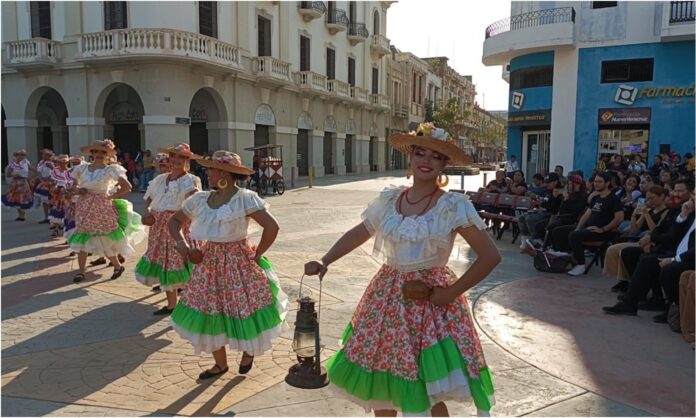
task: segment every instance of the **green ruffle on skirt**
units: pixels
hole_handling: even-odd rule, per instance
[[[347,359],[342,349],[327,362],[329,380],[352,396],[367,402],[372,401],[390,402],[404,413],[421,413],[427,411],[432,407],[426,387],[427,383],[440,381],[459,368],[467,377],[470,393],[478,410],[490,410],[492,406],[491,400],[494,390],[489,370],[485,368],[480,370],[478,379],[470,378],[465,362],[451,337],[447,337],[436,344],[421,351],[419,359],[419,380],[414,381],[393,375],[384,371],[368,371]],[[352,334],[352,327],[350,323],[343,334],[343,344],[345,344]]]
[[[146,277],[156,277],[162,286],[173,286],[187,283],[188,281],[194,266],[191,262],[187,262],[184,269],[176,270],[171,270],[165,271],[161,265],[149,261],[143,257],[139,261],[136,266],[135,271],[136,274]]]
[[[114,199],[113,204],[116,209],[118,216],[118,228],[107,234],[101,235],[85,233],[73,233],[68,240],[68,244],[86,244],[92,237],[99,236],[105,237],[110,239],[116,241],[126,238],[130,235],[142,229],[139,216],[132,217],[133,223],[129,220],[128,201],[123,199]]]
[[[199,312],[179,302],[171,315],[171,320],[178,326],[185,330],[196,334],[216,336],[223,334],[229,338],[241,340],[253,340],[261,334],[282,324],[283,320],[277,306],[279,289],[278,285],[272,281],[267,280],[272,293],[272,303],[245,318],[239,318],[229,317],[223,314],[211,315]],[[264,271],[272,269],[270,262],[263,256],[258,262]]]

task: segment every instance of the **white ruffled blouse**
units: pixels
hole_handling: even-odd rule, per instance
[[[454,245],[458,227],[473,225],[480,229],[486,229],[485,225],[467,195],[456,193],[446,193],[441,196],[434,207],[421,216],[414,215],[406,217],[398,213],[396,206],[399,196],[406,187],[392,187],[385,188],[378,198],[371,202],[361,216],[364,224],[371,235],[375,235],[375,252],[383,254],[386,264],[403,271],[413,271],[437,267],[443,267],[447,264]]]
[[[177,211],[181,208],[189,193],[194,190],[198,191],[202,190],[202,186],[200,178],[192,174],[188,173],[187,174],[167,183],[167,178],[169,174],[164,173],[157,176],[149,183],[148,188],[144,196],[144,200],[151,199],[150,210],[159,212],[164,211]]]
[[[83,164],[73,168],[72,175],[79,183],[79,187],[84,188],[93,193],[107,193],[113,189],[118,183],[120,177],[126,178],[126,169],[117,164],[112,164],[100,169],[96,169],[92,173],[88,168],[91,164]]]
[[[270,206],[255,192],[242,187],[227,203],[216,209],[210,207],[207,200],[212,192],[206,191],[198,192],[186,199],[181,209],[191,220],[190,233],[191,239],[218,242],[232,242],[241,240],[247,237],[248,233],[249,221],[248,215],[257,211],[266,210]]]

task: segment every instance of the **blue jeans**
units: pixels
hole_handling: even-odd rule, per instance
[[[140,184],[141,189],[146,191],[148,187],[150,181],[154,178],[154,174],[155,172],[154,168],[146,168],[148,169],[144,169],[141,173]]]

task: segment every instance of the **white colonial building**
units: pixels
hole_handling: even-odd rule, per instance
[[[199,154],[225,148],[240,153],[247,164],[251,162],[251,153],[245,149],[260,144],[283,144],[285,175],[306,175],[311,166],[317,176],[384,169],[386,158],[386,130],[391,108],[386,94],[386,56],[390,51],[386,31],[386,15],[391,1],[283,2],[274,1],[234,2],[185,1],[179,2],[2,2],[2,92],[3,158],[13,151],[24,147],[34,161],[40,148],[49,147],[61,153],[78,153],[80,147],[94,140],[111,136],[122,151],[153,150],[176,141],[187,141]]]

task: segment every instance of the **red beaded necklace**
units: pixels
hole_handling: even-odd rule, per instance
[[[427,203],[422,211],[415,216],[422,216],[428,209],[435,195],[440,189],[439,187],[436,187],[434,191],[418,200],[414,202],[409,201],[408,196],[408,192],[410,188],[403,191],[399,197],[398,204],[399,213],[403,215],[402,205],[402,201],[405,199],[409,204],[413,205],[421,202],[427,198],[429,198]]]

